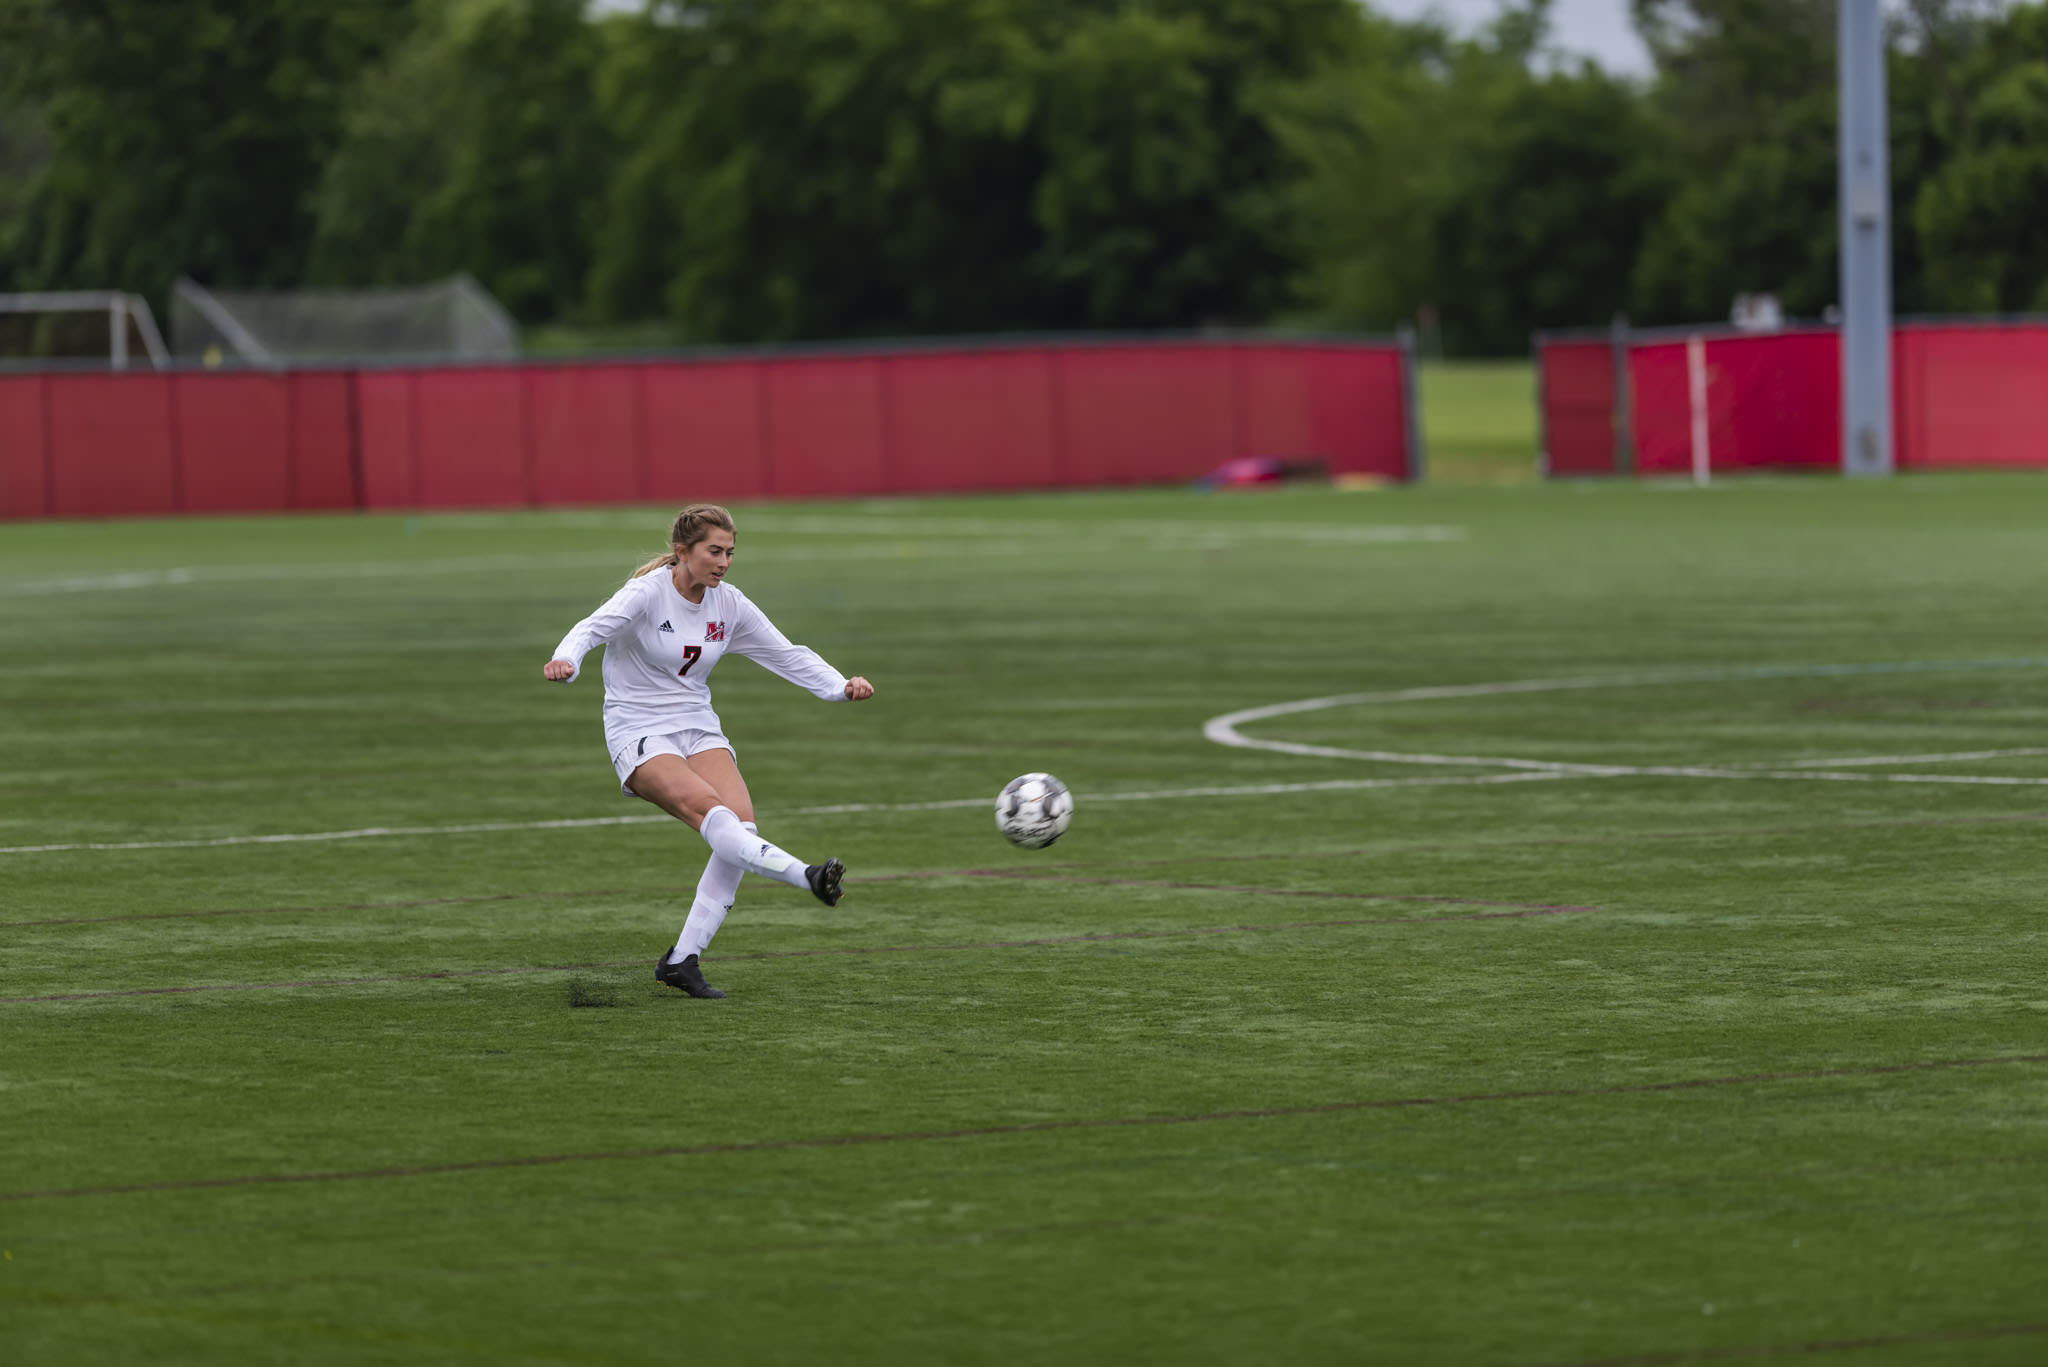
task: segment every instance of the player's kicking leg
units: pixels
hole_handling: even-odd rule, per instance
[[[808,867],[771,843],[760,840],[753,820],[750,796],[729,751],[718,749],[691,756],[658,755],[634,770],[628,782],[632,791],[695,828],[714,852],[700,881],[688,920],[676,944],[656,964],[656,979],[698,998],[722,998],[725,994],[704,981],[700,957],[733,905],[741,877],[748,871],[807,889],[828,906],[840,901],[843,864],[835,858]]]

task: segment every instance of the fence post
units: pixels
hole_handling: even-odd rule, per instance
[[[1549,448],[1548,397],[1547,369],[1545,359],[1543,333],[1539,330],[1531,334],[1531,347],[1535,368],[1535,389],[1538,444],[1536,462],[1537,478],[1546,480],[1551,477],[1551,461]]]
[[[1635,470],[1635,454],[1632,435],[1632,397],[1629,364],[1629,323],[1625,313],[1617,313],[1611,323],[1610,338],[1614,371],[1613,380],[1612,423],[1614,443],[1614,463],[1616,474],[1632,475]]]
[[[42,446],[43,484],[43,516],[50,517],[57,516],[56,477],[56,463],[52,416],[51,376],[46,373],[38,378],[37,386]]]
[[[1711,467],[1708,395],[1708,375],[1704,338],[1699,334],[1692,334],[1687,343],[1691,444],[1691,467],[1694,485],[1704,486],[1709,482]]]
[[[1425,451],[1420,412],[1417,400],[1417,335],[1413,328],[1405,324],[1397,329],[1397,340],[1400,347],[1405,441],[1406,445],[1406,481],[1412,484],[1421,483],[1425,473]]]
[[[359,513],[367,510],[367,485],[362,440],[359,396],[360,370],[351,368],[344,371],[345,381],[348,461],[354,509]]]

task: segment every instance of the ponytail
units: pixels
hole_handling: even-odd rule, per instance
[[[671,567],[678,563],[676,554],[672,550],[647,562],[634,571],[630,577],[635,578],[641,577],[662,567]]]
[[[678,563],[681,554],[700,542],[714,530],[721,530],[731,535],[736,530],[731,515],[722,505],[698,504],[686,507],[679,512],[673,522],[669,534],[670,550],[640,566],[631,577],[638,578],[664,567],[672,567]]]

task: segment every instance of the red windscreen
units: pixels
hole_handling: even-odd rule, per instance
[[[409,371],[363,372],[356,377],[357,435],[362,507],[380,509],[417,506],[415,418],[415,375]]]
[[[1537,350],[1538,387],[1545,470],[1553,476],[1611,474],[1617,470],[1617,460],[1615,344],[1606,339],[1580,341],[1540,340]]]
[[[1831,331],[1711,337],[1704,341],[1706,434],[1711,471],[1838,466],[1840,431],[1838,342]],[[1642,474],[1687,474],[1693,469],[1693,409],[1689,343],[1681,338],[1631,346],[1629,360],[1636,470]]]
[[[417,504],[423,507],[471,507],[524,506],[535,502],[530,479],[532,424],[525,405],[525,369],[491,368],[417,371],[415,396]]]
[[[54,375],[46,377],[48,439],[50,451],[49,511],[58,517],[152,515],[183,510],[176,464],[174,411],[170,379],[156,375]]]
[[[195,512],[252,511],[290,507],[292,425],[289,381],[281,374],[244,373],[183,374],[175,377],[176,438],[183,489],[182,510]]]
[[[2008,326],[1920,325],[1897,329],[1893,337],[1895,461],[1902,468],[2048,466],[2048,323]]]
[[[889,472],[889,437],[883,391],[883,359],[877,356],[778,360],[765,365],[765,440],[770,493],[790,497],[817,497],[884,492],[894,489]]]
[[[50,454],[47,442],[47,380],[42,376],[0,377],[0,518],[30,518],[50,515],[47,461]]]
[[[937,353],[891,357],[886,366],[886,398],[892,486],[904,490],[953,491],[1051,486],[1061,482],[1057,357],[1044,351]]]
[[[1406,357],[1391,345],[1160,340],[689,359],[584,365],[10,377],[0,387],[0,516],[111,515],[220,510],[538,506],[587,503],[855,495],[1190,481],[1241,455],[1322,462],[1332,471],[1409,476]]]
[[[1245,414],[1239,429],[1243,456],[1321,460],[1333,474],[1373,474],[1389,480],[1411,479],[1409,429],[1420,418],[1409,410],[1406,359],[1398,348],[1338,345],[1269,347],[1246,345],[1235,349],[1244,376],[1239,391]]]
[[[345,371],[310,371],[293,373],[289,379],[291,434],[288,506],[295,509],[342,509],[360,505],[356,461],[354,376]]]
[[[720,361],[690,365],[650,364],[636,369],[646,413],[644,432],[647,481],[644,497],[678,504],[697,500],[726,501],[770,494],[765,437],[766,405],[765,363]]]
[[[1061,445],[1074,483],[1138,484],[1193,478],[1239,454],[1239,408],[1230,351],[1224,348],[1172,349],[1153,344],[1069,350],[1061,353]]]
[[[646,499],[646,472],[642,461],[643,415],[635,367],[617,365],[530,369],[524,372],[531,408],[533,458],[532,499],[538,504],[625,503]]]

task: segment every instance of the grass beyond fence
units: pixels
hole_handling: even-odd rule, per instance
[[[1418,386],[1427,451],[1427,478],[1432,482],[1452,485],[1525,483],[1537,478],[1538,423],[1533,362],[1524,361],[1425,361],[1419,367]]]

